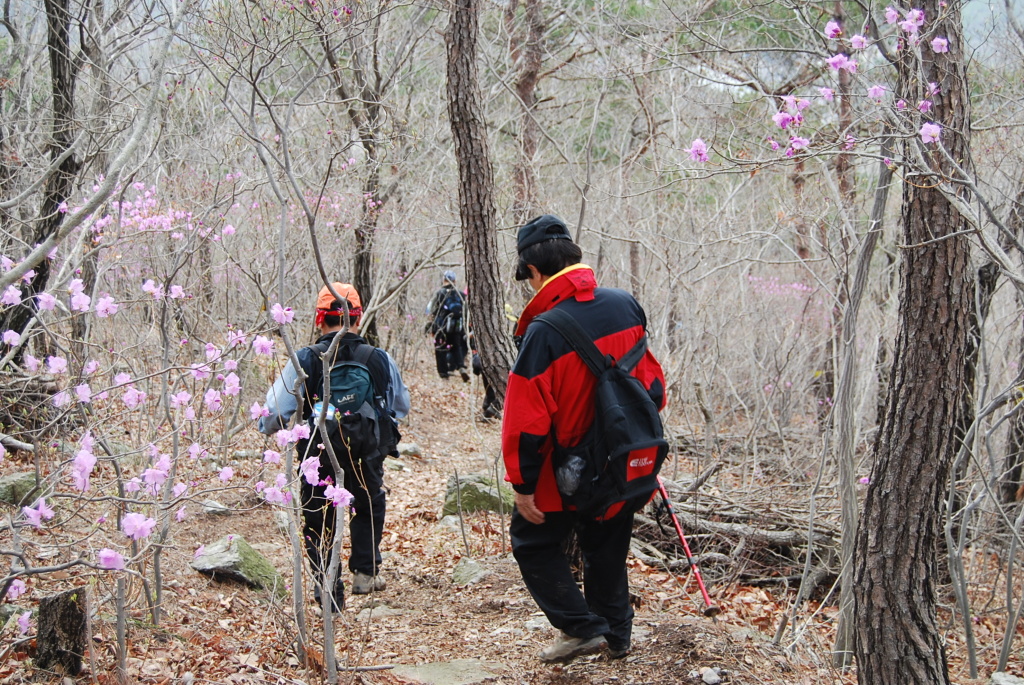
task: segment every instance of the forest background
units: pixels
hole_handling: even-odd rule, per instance
[[[837,608],[831,657],[840,672],[856,657],[860,682],[949,682],[947,648],[967,671],[1020,669],[1021,553],[1024,417],[1020,415],[1024,172],[1020,160],[1024,50],[1021,10],[1008,0],[920,3],[540,0],[506,2],[7,0],[0,23],[0,305],[3,472],[34,463],[44,496],[4,511],[5,601],[25,605],[24,590],[56,573],[116,586],[134,578],[153,578],[143,594],[154,624],[160,622],[161,548],[207,493],[240,489],[288,510],[294,480],[287,431],[263,458],[282,474],[224,466],[226,455],[251,449],[264,390],[286,359],[310,338],[309,305],[325,280],[353,281],[364,298],[366,335],[411,369],[422,353],[423,305],[448,267],[463,272],[485,377],[501,392],[514,352],[504,311],[520,311],[529,294],[513,280],[515,227],[549,211],[565,217],[602,285],[630,289],[646,308],[653,350],[665,367],[672,402],[664,415],[678,454],[672,472],[715,470],[693,484],[718,493],[688,507],[720,579],[789,585],[793,621],[808,600]],[[771,632],[783,644],[788,621],[774,620]],[[798,542],[751,534],[795,532]],[[4,630],[30,634],[29,618]]]

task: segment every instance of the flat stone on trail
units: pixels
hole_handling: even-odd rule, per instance
[[[34,472],[17,472],[0,477],[0,502],[4,502],[17,507],[32,505],[30,499],[37,493],[35,476]]]
[[[442,512],[442,516],[457,514],[461,505],[462,512],[467,513],[481,511],[502,511],[510,514],[514,504],[514,493],[510,486],[500,484],[496,487],[494,479],[486,475],[473,474],[459,477],[457,488],[455,476],[449,478]]]
[[[397,446],[398,453],[403,456],[422,457],[423,453],[421,448],[416,443],[408,442],[400,442]]]
[[[217,579],[226,579],[241,582],[255,588],[276,590],[279,595],[285,595],[285,583],[274,567],[239,535],[228,535],[216,542],[206,545],[201,554],[190,563],[194,570]]]
[[[1016,676],[1003,672],[994,672],[991,676],[990,685],[1024,685],[1024,680]]]
[[[372,619],[376,619],[393,616],[404,616],[421,613],[415,610],[399,609],[395,609],[383,604],[379,604],[372,607],[368,607],[363,609],[358,612],[357,617],[357,621],[366,621]]]
[[[203,502],[203,513],[210,515],[219,515],[226,516],[232,513],[230,508],[212,499],[208,499]]]
[[[503,669],[500,664],[474,659],[460,659],[447,662],[437,662],[420,665],[397,665],[392,672],[401,678],[410,679],[422,685],[474,685],[478,683],[483,683],[500,675]]]
[[[457,586],[467,586],[478,582],[491,575],[491,571],[487,570],[478,562],[467,557],[461,557],[453,570],[452,577],[453,584]]]

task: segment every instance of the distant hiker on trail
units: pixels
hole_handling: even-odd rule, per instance
[[[434,343],[437,372],[442,379],[447,379],[449,375],[457,371],[465,383],[471,380],[466,370],[466,358],[468,351],[468,346],[464,322],[465,299],[455,286],[457,278],[454,271],[446,270],[442,278],[442,287],[435,292],[426,308],[426,313],[432,317],[427,329],[434,337]]]
[[[396,364],[386,351],[370,346],[359,334],[362,312],[360,296],[352,285],[336,282],[331,285],[343,300],[337,300],[326,286],[318,294],[315,322],[321,333],[315,344],[298,350],[296,356],[307,378],[295,396],[296,371],[290,360],[265,396],[269,415],[259,419],[259,430],[268,436],[286,428],[295,411],[300,411],[302,422],[309,428],[310,437],[296,442],[301,478],[301,503],[304,522],[303,533],[306,551],[316,582],[315,595],[319,603],[329,561],[337,506],[343,506],[346,495],[338,490],[342,484],[352,497],[350,570],[353,574],[352,594],[364,594],[385,589],[386,582],[379,574],[382,559],[379,548],[384,525],[386,504],[382,488],[384,456],[397,453],[399,435],[395,419],[406,416],[409,410],[409,395]],[[322,442],[318,426],[322,414],[343,474],[338,478],[326,450],[316,448]],[[344,587],[340,574],[332,593],[335,611],[344,607]],[[351,326],[343,333],[331,360],[324,358],[337,334],[343,329],[346,309]],[[329,367],[330,395],[327,411],[323,411],[325,363]]]
[[[510,528],[512,548],[528,590],[560,636],[538,655],[544,662],[563,662],[607,648],[610,658],[621,658],[630,652],[633,611],[630,605],[626,561],[633,529],[633,510],[618,503],[603,510],[602,520],[581,514],[563,500],[562,480],[556,481],[555,456],[569,452],[602,423],[594,424],[596,377],[559,328],[545,323],[555,311],[570,315],[579,326],[584,345],[620,360],[630,357],[637,359],[632,376],[639,381],[660,430],[657,411],[665,405],[665,378],[660,364],[645,346],[646,314],[634,298],[623,290],[598,288],[593,269],[580,263],[582,255],[561,218],[544,214],[520,228],[517,238],[518,263],[515,278],[527,281],[535,293],[518,320],[516,336],[521,336],[520,349],[509,378],[503,413],[502,450],[507,476],[516,493]],[[584,560],[584,593],[578,589],[562,544],[575,529]],[[630,459],[629,468],[646,466],[654,460]],[[645,475],[653,482],[656,470]],[[561,466],[556,477],[564,478]]]

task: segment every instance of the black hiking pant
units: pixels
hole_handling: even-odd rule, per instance
[[[382,560],[379,549],[386,513],[386,497],[383,488],[383,456],[368,460],[350,458],[346,450],[335,450],[344,473],[340,484],[353,495],[352,505],[354,513],[350,520],[351,551],[348,566],[350,571],[374,576],[378,574]],[[310,485],[301,475],[301,503],[303,518],[303,540],[312,571],[322,586],[325,577],[334,533],[336,507],[323,495],[327,485]],[[328,479],[337,486],[338,480],[331,465],[329,455],[324,451],[320,456],[320,482]],[[300,464],[305,457],[308,441],[302,440],[297,445]],[[343,596],[343,585],[340,576],[334,589],[335,600],[340,601]]]
[[[447,333],[440,331],[435,334],[434,343],[437,372],[441,378],[447,378],[450,374],[455,373],[460,369],[465,369],[468,350],[465,332],[460,330]]]
[[[545,522],[539,525],[529,523],[516,509],[512,515],[510,533],[513,552],[528,590],[553,627],[573,637],[588,639],[603,634],[611,649],[623,649],[629,647],[634,613],[630,605],[626,561],[632,534],[633,516],[622,516],[607,522],[582,520],[573,512],[545,512]],[[574,578],[565,550],[565,541],[575,529],[584,562],[584,588],[582,593]]]

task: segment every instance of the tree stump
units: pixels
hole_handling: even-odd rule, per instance
[[[62,669],[66,675],[76,676],[81,670],[87,644],[87,602],[85,588],[76,588],[65,592],[41,599],[39,604],[36,664],[39,668],[53,670]]]

